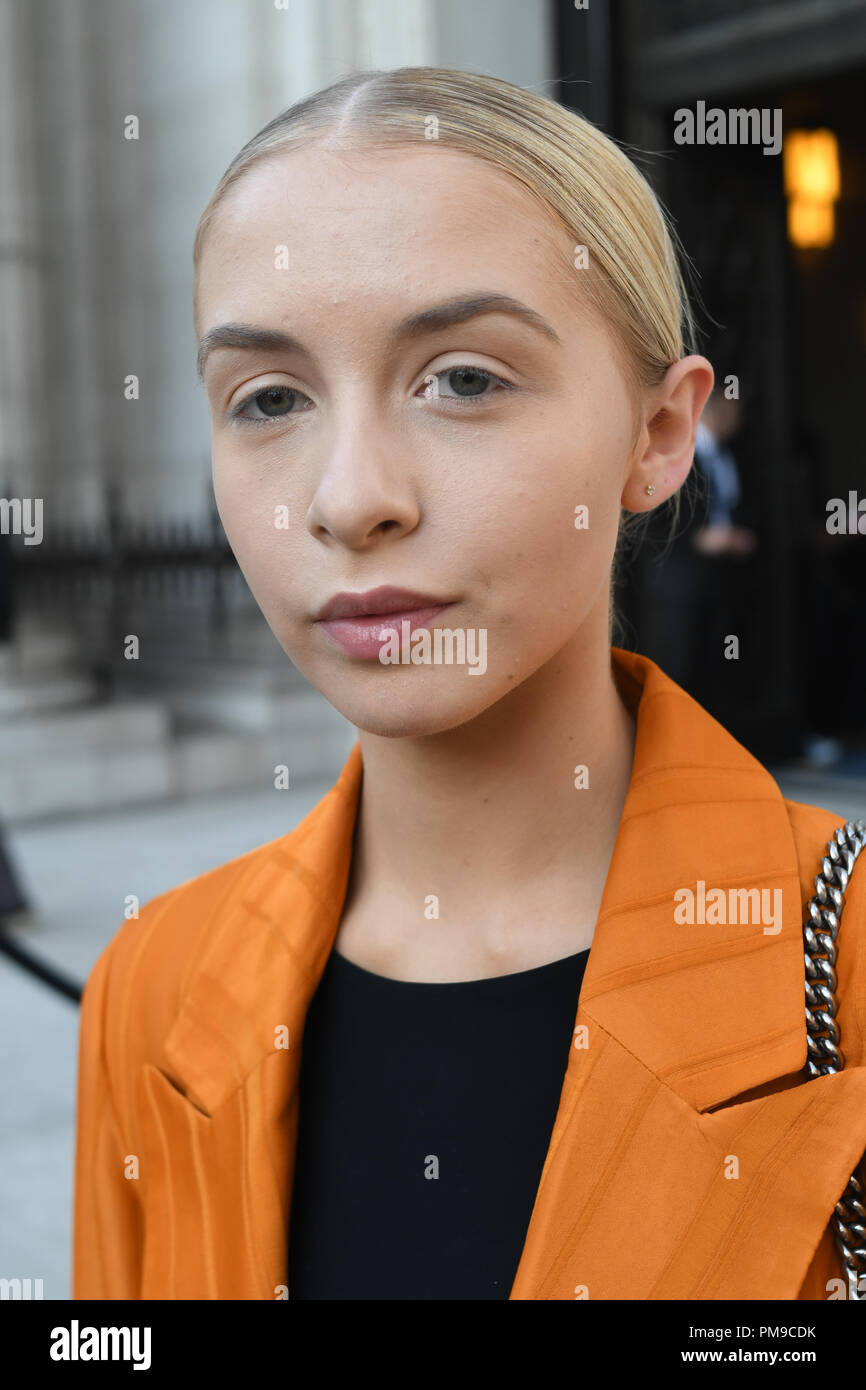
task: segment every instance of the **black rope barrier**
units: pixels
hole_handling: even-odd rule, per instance
[[[51,964],[32,953],[13,938],[9,930],[0,921],[0,952],[16,962],[20,966],[61,994],[79,1004],[83,993],[83,986],[55,968]]]

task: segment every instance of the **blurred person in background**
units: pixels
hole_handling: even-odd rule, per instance
[[[742,427],[742,408],[739,399],[728,399],[718,387],[713,390],[697,426],[694,455],[696,478],[691,490],[684,488],[685,506],[692,514],[678,521],[674,537],[670,538],[668,517],[662,510],[651,516],[639,557],[640,649],[705,704],[712,705],[714,680],[720,666],[724,633],[740,631],[736,615],[734,566],[740,558],[751,555],[758,541],[754,531],[737,524],[734,515],[743,495],[738,468],[729,444]]]
[[[806,764],[817,769],[844,766],[844,771],[862,776],[866,773],[863,690],[866,685],[866,650],[863,643],[850,640],[861,622],[866,588],[866,548],[862,535],[828,530],[828,506],[832,489],[847,499],[848,482],[828,484],[831,473],[829,453],[820,432],[807,419],[797,418],[792,427],[789,489],[795,536],[796,613],[800,616],[798,674],[802,724],[801,754]],[[844,663],[844,680],[829,675],[837,661]]]

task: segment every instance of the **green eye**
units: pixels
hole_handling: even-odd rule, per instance
[[[300,390],[283,385],[272,385],[246,396],[231,413],[231,418],[251,424],[265,424],[271,421],[284,419],[291,414],[301,412],[290,409],[296,398],[310,401]],[[246,409],[253,404],[263,413],[260,415],[246,415]],[[287,403],[289,408],[283,408]]]
[[[510,385],[488,370],[467,364],[461,364],[444,369],[426,378],[423,393],[426,399],[436,399],[461,400],[469,402],[488,400],[496,392],[484,391],[485,387],[494,382],[504,390],[511,389]],[[454,394],[444,390],[438,385],[440,378],[444,378]]]

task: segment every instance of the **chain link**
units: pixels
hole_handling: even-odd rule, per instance
[[[816,892],[808,905],[803,930],[805,965],[805,985],[807,1044],[806,1071],[809,1079],[842,1071],[845,1063],[837,1017],[836,992],[836,946],[845,893],[852,867],[866,844],[866,822],[847,822],[834,832],[815,882]],[[853,1173],[835,1208],[831,1223],[850,1299],[860,1299],[859,1282],[866,1274],[866,1193]]]

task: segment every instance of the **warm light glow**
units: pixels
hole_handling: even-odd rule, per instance
[[[798,247],[826,247],[833,243],[835,229],[834,207],[832,203],[812,203],[793,198],[788,205],[788,236],[791,243]]]
[[[835,233],[834,202],[839,198],[841,190],[837,138],[829,129],[793,130],[786,133],[783,151],[784,185],[789,200],[788,215],[788,236],[793,245],[800,247],[823,247],[831,244]]]
[[[828,128],[814,131],[792,130],[785,137],[783,153],[785,190],[788,195],[812,202],[834,201],[839,197],[840,183],[837,139]]]

